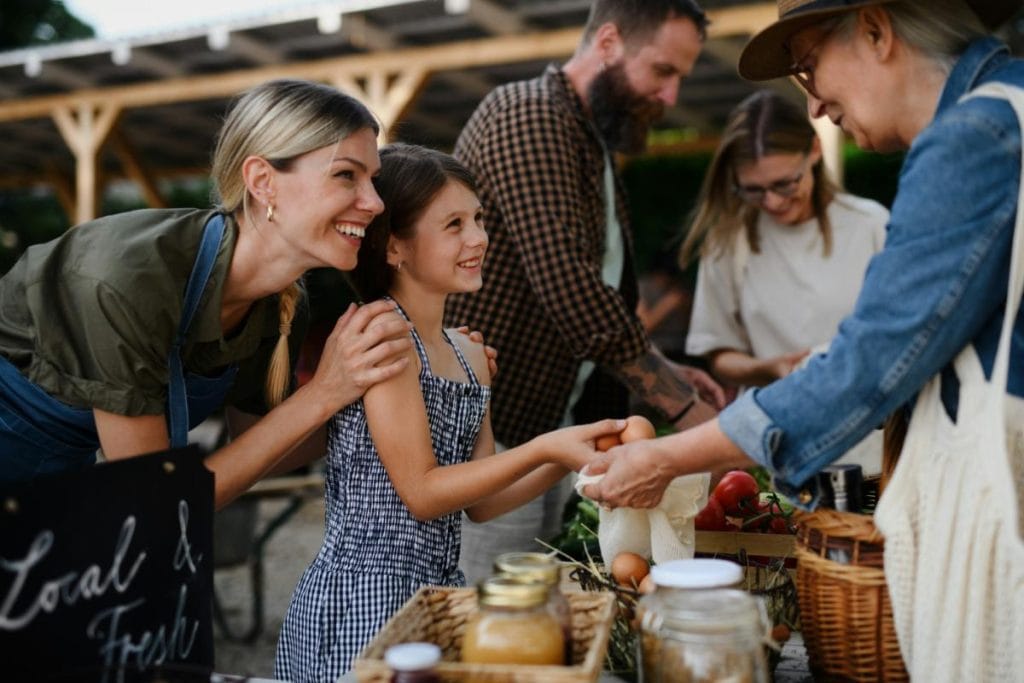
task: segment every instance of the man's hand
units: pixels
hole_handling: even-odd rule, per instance
[[[810,349],[805,349],[795,352],[781,355],[765,361],[768,368],[768,373],[776,379],[780,379],[793,372],[795,368],[799,366],[810,353]]]
[[[701,423],[717,415],[717,411],[726,405],[725,391],[704,371],[668,360],[653,344],[644,355],[621,365],[609,367],[615,375],[637,397],[676,423],[677,428],[687,428]]]
[[[707,372],[695,367],[675,363],[671,363],[673,369],[680,378],[695,387],[701,400],[717,410],[723,409],[726,404],[726,396],[723,389]]]

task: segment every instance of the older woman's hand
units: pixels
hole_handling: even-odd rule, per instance
[[[717,473],[726,470],[756,464],[722,433],[716,418],[690,430],[658,438],[635,441],[612,449],[592,461],[583,473],[588,475],[605,474],[601,481],[584,487],[583,494],[608,507],[652,508],[658,505],[668,484],[676,477],[702,472]]]
[[[667,486],[678,475],[664,466],[669,463],[659,455],[660,439],[648,439],[636,441],[613,448],[592,461],[583,472],[588,475],[605,474],[599,482],[584,487],[582,494],[607,507],[653,508],[659,504]]]
[[[358,400],[369,387],[393,377],[409,363],[408,351],[413,347],[410,335],[411,324],[397,313],[392,302],[376,301],[359,307],[351,305],[339,319],[325,344],[321,358],[310,384],[315,386],[333,407],[332,413]]]

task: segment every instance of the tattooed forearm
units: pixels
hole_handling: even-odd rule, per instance
[[[650,406],[663,412],[666,417],[678,415],[698,398],[697,389],[678,375],[673,366],[653,345],[647,353],[628,363],[611,369],[613,373],[631,392]]]

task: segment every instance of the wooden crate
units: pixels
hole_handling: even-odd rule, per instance
[[[726,555],[736,556],[743,552],[750,556],[760,556],[789,558],[795,556],[796,538],[794,534],[779,534],[720,531],[698,531],[696,533],[696,552],[703,554]]]

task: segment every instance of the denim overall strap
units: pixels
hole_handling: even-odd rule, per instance
[[[187,446],[189,420],[189,411],[181,352],[187,334],[216,261],[217,252],[223,237],[225,226],[224,217],[220,214],[216,214],[207,221],[195,262],[187,284],[184,298],[182,314],[176,336],[170,350],[168,360],[169,377],[167,410],[170,442],[172,449]]]

